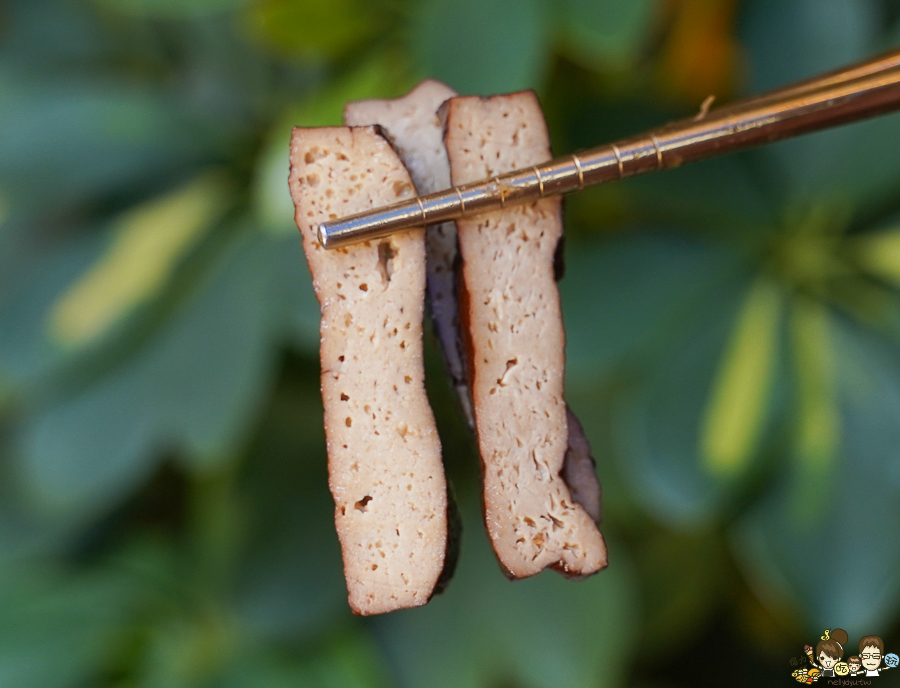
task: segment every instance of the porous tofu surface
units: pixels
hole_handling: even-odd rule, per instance
[[[449,163],[443,141],[443,127],[436,113],[443,103],[457,93],[440,82],[429,79],[422,82],[404,97],[390,100],[368,100],[349,103],[344,110],[344,123],[351,126],[380,125],[403,161],[420,196],[450,187]],[[427,228],[426,241],[427,298],[436,335],[465,416],[470,425],[474,424],[458,332],[458,310],[454,266],[457,255],[456,225],[453,221],[432,225]]]
[[[464,287],[460,314],[468,335],[470,371],[479,448],[483,464],[485,520],[498,559],[512,577],[526,577],[550,566],[575,577],[590,574],[607,566],[605,542],[590,514],[575,500],[561,474],[567,449],[568,425],[563,386],[565,341],[559,298],[554,276],[554,254],[562,234],[561,199],[549,198],[457,221]],[[450,99],[442,110],[453,185],[461,185],[541,163],[551,158],[548,135],[537,99],[531,92],[488,98],[471,97]]]
[[[321,308],[321,369],[330,482],[351,607],[358,614],[374,614],[424,604],[431,596],[444,566],[447,541],[447,494],[435,421],[425,393],[422,348],[422,325],[425,279],[424,230],[412,230],[380,240],[326,252],[315,235],[321,222],[397,202],[416,195],[411,179],[390,144],[371,127],[295,128],[291,143],[290,189],[296,208],[295,216]]]

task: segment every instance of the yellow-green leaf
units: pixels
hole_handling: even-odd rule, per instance
[[[246,18],[251,28],[265,43],[281,53],[294,54],[309,58],[333,58],[347,52],[373,34],[378,30],[378,18],[369,4],[361,0],[262,0],[250,8]]]
[[[138,305],[148,301],[161,290],[179,261],[220,217],[227,206],[228,185],[218,173],[208,173],[177,190],[128,211],[116,221],[109,248],[83,276],[63,293],[50,311],[48,325],[52,337],[66,346],[78,346],[97,338]]]
[[[825,304],[798,296],[793,305],[790,321],[791,340],[797,392],[796,429],[794,452],[802,478],[803,491],[794,502],[798,510],[797,517],[814,517],[824,504],[820,498],[828,494],[824,488],[832,475],[840,439],[840,417],[838,405],[829,315]]]
[[[875,233],[855,239],[856,256],[862,267],[872,274],[896,284],[900,285],[900,229]]]
[[[756,448],[765,418],[776,360],[778,332],[781,308],[781,294],[778,286],[763,276],[753,284],[746,297],[720,364],[702,422],[701,433],[701,450],[705,464],[714,473],[732,475],[744,468]]]

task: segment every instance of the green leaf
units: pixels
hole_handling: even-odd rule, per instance
[[[385,688],[389,685],[386,679],[387,669],[375,644],[368,638],[360,634],[343,639],[335,644],[325,653],[312,662],[310,668],[310,685],[319,686],[323,688]]]
[[[590,69],[624,69],[632,65],[639,57],[649,38],[659,6],[656,0],[632,0],[628,2],[616,2],[612,0],[566,0],[555,8],[559,15],[559,21],[563,34],[565,52]]]
[[[277,296],[281,306],[279,310],[283,333],[288,342],[307,355],[317,356],[319,348],[320,307],[312,285],[312,280],[298,235],[281,238],[277,242],[282,248],[273,266],[273,277],[276,283]]]
[[[5,33],[3,42],[0,46],[0,63],[17,71],[25,72],[37,69],[71,69],[74,64],[89,65],[96,60],[110,57],[113,49],[113,43],[89,3],[76,3],[52,0],[14,0],[4,4],[4,19]]]
[[[641,635],[643,652],[649,654],[678,652],[692,641],[716,612],[723,598],[730,599],[733,570],[726,541],[713,531],[704,531],[684,534],[665,531],[648,533],[644,531],[635,555],[641,586],[644,622]]]
[[[213,15],[231,11],[247,5],[250,0],[95,0],[98,4],[115,11],[140,17],[165,18],[183,18]]]
[[[196,615],[190,618],[170,618],[159,620],[147,629],[144,651],[137,673],[136,684],[142,688],[192,688],[208,684],[210,678],[220,673],[223,666],[233,659],[236,643],[228,620],[209,610],[205,615]]]
[[[25,272],[23,263],[33,261],[33,256],[29,255],[30,233],[24,226],[19,218],[9,218],[7,201],[0,190],[0,315],[10,297],[10,293],[23,272]]]
[[[153,469],[160,448],[174,443],[185,448],[190,463],[201,464],[223,459],[246,430],[271,372],[272,283],[269,269],[277,248],[268,238],[247,236],[233,243],[212,274],[137,357],[79,393],[35,415],[25,428],[21,469],[39,504],[55,509],[96,512],[119,500]]]
[[[0,73],[0,185],[13,207],[46,212],[56,207],[125,188],[163,172],[170,172],[195,159],[210,144],[209,131],[200,131],[183,110],[164,94],[127,85],[73,79],[63,83],[46,80],[35,83],[12,79]]]
[[[602,243],[577,245],[573,242],[567,246],[565,278],[559,283],[567,336],[567,361],[568,383],[570,387],[591,387],[623,364],[639,364],[656,355],[673,339],[692,327],[696,308],[743,269],[740,259],[734,254],[687,239],[659,234],[638,233],[631,236]]]
[[[71,523],[52,519],[40,519],[30,512],[29,505],[23,504],[13,485],[7,484],[0,497],[0,568],[36,560],[42,557],[57,554],[69,547],[74,529]],[[0,465],[8,466],[11,460],[7,446],[0,444]]]
[[[427,75],[446,83],[461,93],[487,95],[540,87],[549,57],[547,29],[544,17],[545,9],[538,0],[423,0],[417,7],[412,26],[412,47],[420,68]]]
[[[217,577],[196,562],[198,558],[190,542],[164,536],[159,531],[142,529],[114,552],[109,563],[113,569],[127,574],[140,590],[140,598],[127,624],[123,624],[114,642],[109,643],[111,659],[105,673],[127,684],[144,688],[193,688],[210,685],[210,679],[217,677],[243,650],[230,609],[221,601]]]
[[[760,277],[750,288],[742,306],[719,367],[704,415],[700,441],[705,463],[711,471],[724,475],[733,475],[742,471],[756,451],[768,410],[770,393],[778,355],[777,348],[779,336],[781,304],[782,298],[780,288],[767,277]]]
[[[626,661],[635,641],[635,591],[628,557],[621,544],[610,543],[611,567],[586,580],[575,582],[549,571],[515,583],[508,581],[500,571],[472,504],[465,509],[465,532],[469,534],[455,577],[447,591],[420,609],[400,611],[379,619],[377,627],[392,664],[396,667],[402,684],[411,688],[486,687],[506,684],[541,688],[546,687],[593,688],[622,685],[629,668]]]
[[[766,90],[864,59],[878,51],[880,5],[872,0],[757,0],[746,7],[742,35],[749,50],[752,93]],[[761,156],[772,162],[779,175],[771,186],[788,197],[838,197],[869,204],[890,200],[900,178],[900,117],[893,115],[804,137],[766,147]]]
[[[875,42],[878,34],[879,4],[869,0],[749,0],[742,9],[740,36],[748,51],[750,74],[749,90],[754,93],[776,88],[830,69],[834,69],[864,58]]]
[[[775,223],[774,209],[754,178],[745,154],[711,159],[670,170],[661,175],[647,175],[625,180],[622,185],[632,197],[632,210],[637,216],[668,223],[678,222],[694,230],[705,230],[708,234],[726,240],[738,234],[741,242],[752,241],[760,235],[760,228]]]
[[[695,305],[690,329],[679,337],[667,337],[666,351],[642,371],[635,386],[616,399],[615,438],[622,471],[646,511],[670,526],[691,527],[708,520],[723,506],[739,485],[732,477],[711,473],[703,459],[699,432],[717,370],[743,296],[747,288],[745,279],[739,274],[729,283],[721,284],[707,303]]]
[[[252,536],[259,539],[247,551],[241,573],[237,604],[237,611],[243,630],[254,638],[289,640],[300,638],[313,639],[337,620],[348,620],[352,616],[349,608],[340,551],[334,530],[333,503],[327,490],[327,476],[316,474],[317,484],[313,489],[290,482],[296,489],[290,497],[294,499],[294,508],[268,505],[263,502],[273,496],[268,494],[255,504],[267,514],[259,522],[269,525],[268,531],[258,527],[251,530]],[[271,520],[273,513],[284,515],[284,522]],[[323,462],[327,459],[323,452],[314,457]],[[308,504],[301,500],[312,496]],[[305,456],[306,462],[313,457]]]
[[[25,688],[69,688],[75,685],[83,685],[101,671],[136,594],[134,587],[122,577],[111,573],[102,573],[83,576],[65,575],[36,567],[29,570],[17,569],[7,570],[0,574],[0,684]]]
[[[389,685],[386,679],[386,669],[373,642],[362,633],[353,633],[342,636],[323,647],[319,647],[314,657],[306,660],[289,658],[270,650],[257,653],[247,658],[240,658],[221,681],[214,684],[216,688],[243,688],[250,686],[265,688],[293,688],[311,686],[318,688],[384,688]]]
[[[292,108],[288,115],[272,128],[268,136],[268,140],[261,153],[257,162],[253,188],[255,209],[257,217],[263,230],[275,234],[290,235],[299,232],[294,221],[294,207],[290,194],[287,181],[289,172],[289,149],[292,126],[299,126],[296,108]],[[337,115],[339,121],[340,111]]]
[[[241,503],[253,505],[247,527],[247,546],[238,577],[236,609],[243,631],[252,638],[288,640],[321,636],[330,624],[350,617],[340,549],[334,529],[334,501],[329,493],[322,402],[318,388],[319,370],[316,364],[306,364],[278,388],[247,452],[252,459],[239,479]]]
[[[809,143],[828,151],[830,158],[827,162],[829,174],[826,178],[823,173],[824,188],[815,189],[816,180],[814,174],[807,187],[823,194],[833,191],[838,195],[850,198],[866,208],[878,208],[881,204],[895,200],[897,187],[900,182],[900,116],[893,114],[847,127],[846,142],[842,145],[829,141],[823,135],[821,140]],[[810,165],[815,165],[818,161],[810,157]],[[798,166],[797,174],[801,174]]]
[[[0,374],[14,390],[23,393],[36,388],[73,359],[74,351],[62,347],[48,336],[47,325],[48,314],[65,290],[101,258],[108,245],[108,236],[96,234],[76,238],[50,250],[44,250],[40,256],[26,255],[30,270],[14,270],[8,291],[0,302]]]
[[[831,327],[841,422],[839,458],[834,479],[823,487],[811,468],[793,461],[784,475],[741,521],[733,542],[743,567],[765,599],[779,605],[792,604],[804,613],[812,627],[828,627],[837,619],[853,638],[887,626],[900,605],[900,536],[895,525],[900,522],[900,465],[897,461],[897,448],[900,443],[900,369],[897,365],[897,350],[851,325],[833,318]],[[797,510],[796,501],[801,490],[826,490],[819,498],[824,507],[813,521]]]

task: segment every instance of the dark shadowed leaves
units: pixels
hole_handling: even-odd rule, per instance
[[[883,49],[878,33],[879,5],[871,0],[756,0],[747,4],[742,35],[749,51],[750,89],[753,93],[785,85],[791,82],[871,57]],[[760,154],[772,162],[787,185],[780,191],[787,196],[815,197],[831,194],[851,202],[872,203],[888,199],[900,181],[900,117],[893,115],[808,136],[769,147]]]
[[[138,588],[126,578],[111,572],[83,575],[74,575],[41,567],[34,570],[8,568],[0,573],[0,683],[23,688],[69,688],[74,685],[83,685],[96,676],[117,640],[120,629],[138,592]]]
[[[115,11],[140,17],[167,18],[178,18],[195,17],[226,12],[247,5],[250,0],[98,0],[99,4]]]
[[[388,656],[397,669],[403,685],[409,688],[449,688],[459,686],[482,688],[506,683],[540,688],[564,685],[575,688],[619,685],[627,668],[625,657],[633,642],[635,601],[626,553],[613,542],[610,546],[611,567],[584,581],[572,582],[549,570],[524,581],[509,582],[500,571],[474,508],[466,509],[466,540],[460,563],[451,586],[425,608],[395,613],[379,621],[378,628],[385,640]]]
[[[563,34],[564,50],[578,61],[593,69],[621,69],[631,65],[639,56],[647,41],[659,4],[654,0],[633,0],[629,2],[617,2],[610,0],[566,0],[557,6],[558,20]]]
[[[6,380],[8,385],[23,393],[31,386],[36,386],[68,359],[72,352],[59,346],[48,337],[47,328],[50,311],[65,289],[94,264],[109,245],[108,236],[93,235],[69,242],[54,251],[46,251],[42,259],[31,259],[31,271],[14,273],[4,299],[0,303],[0,376]]]
[[[159,92],[122,83],[83,80],[28,82],[5,75],[0,72],[0,185],[12,205],[18,208],[31,208],[45,212],[56,207],[126,188],[139,181],[148,181],[154,175],[175,170],[198,157],[209,142],[207,136],[169,96]]]
[[[96,66],[99,60],[110,57],[113,42],[104,30],[99,18],[84,5],[63,0],[11,0],[4,4],[4,31],[3,40],[0,44],[0,63],[15,70],[36,71],[53,68],[67,70],[79,67]]]
[[[710,301],[710,292],[731,281],[734,274],[742,269],[739,257],[727,251],[678,236],[661,234],[639,234],[602,243],[568,246],[566,277],[559,283],[567,332],[567,366],[570,386],[580,387],[601,380],[623,364],[642,362],[664,351],[670,342],[693,329],[696,323],[698,305]]]
[[[635,553],[644,601],[643,608],[642,646],[645,652],[670,651],[684,645],[691,635],[709,621],[721,599],[732,592],[727,543],[712,530],[702,531],[687,534],[662,531],[643,538]]]
[[[385,688],[391,684],[387,681],[388,672],[376,645],[368,635],[362,632],[343,634],[318,647],[314,655],[298,661],[275,651],[258,652],[248,657],[240,657],[222,679],[214,684],[215,688],[243,688],[247,686],[258,686],[266,688],[293,688],[311,686],[318,688]]]
[[[247,550],[242,558],[236,609],[242,624],[250,635],[268,638],[314,638],[336,622],[350,617],[338,540],[334,528],[334,503],[328,490],[322,401],[317,389],[318,367],[307,362],[293,361],[288,368],[287,382],[279,387],[248,450],[249,461],[240,481],[242,501],[256,505],[248,523]]]

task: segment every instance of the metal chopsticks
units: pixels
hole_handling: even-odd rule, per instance
[[[638,136],[557,159],[544,164],[404,201],[387,207],[320,224],[318,234],[321,245],[330,249],[385,236],[395,232],[494,210],[513,204],[583,189],[588,186],[660,170],[891,112],[900,109],[900,49],[876,58],[752,98],[675,122]]]

